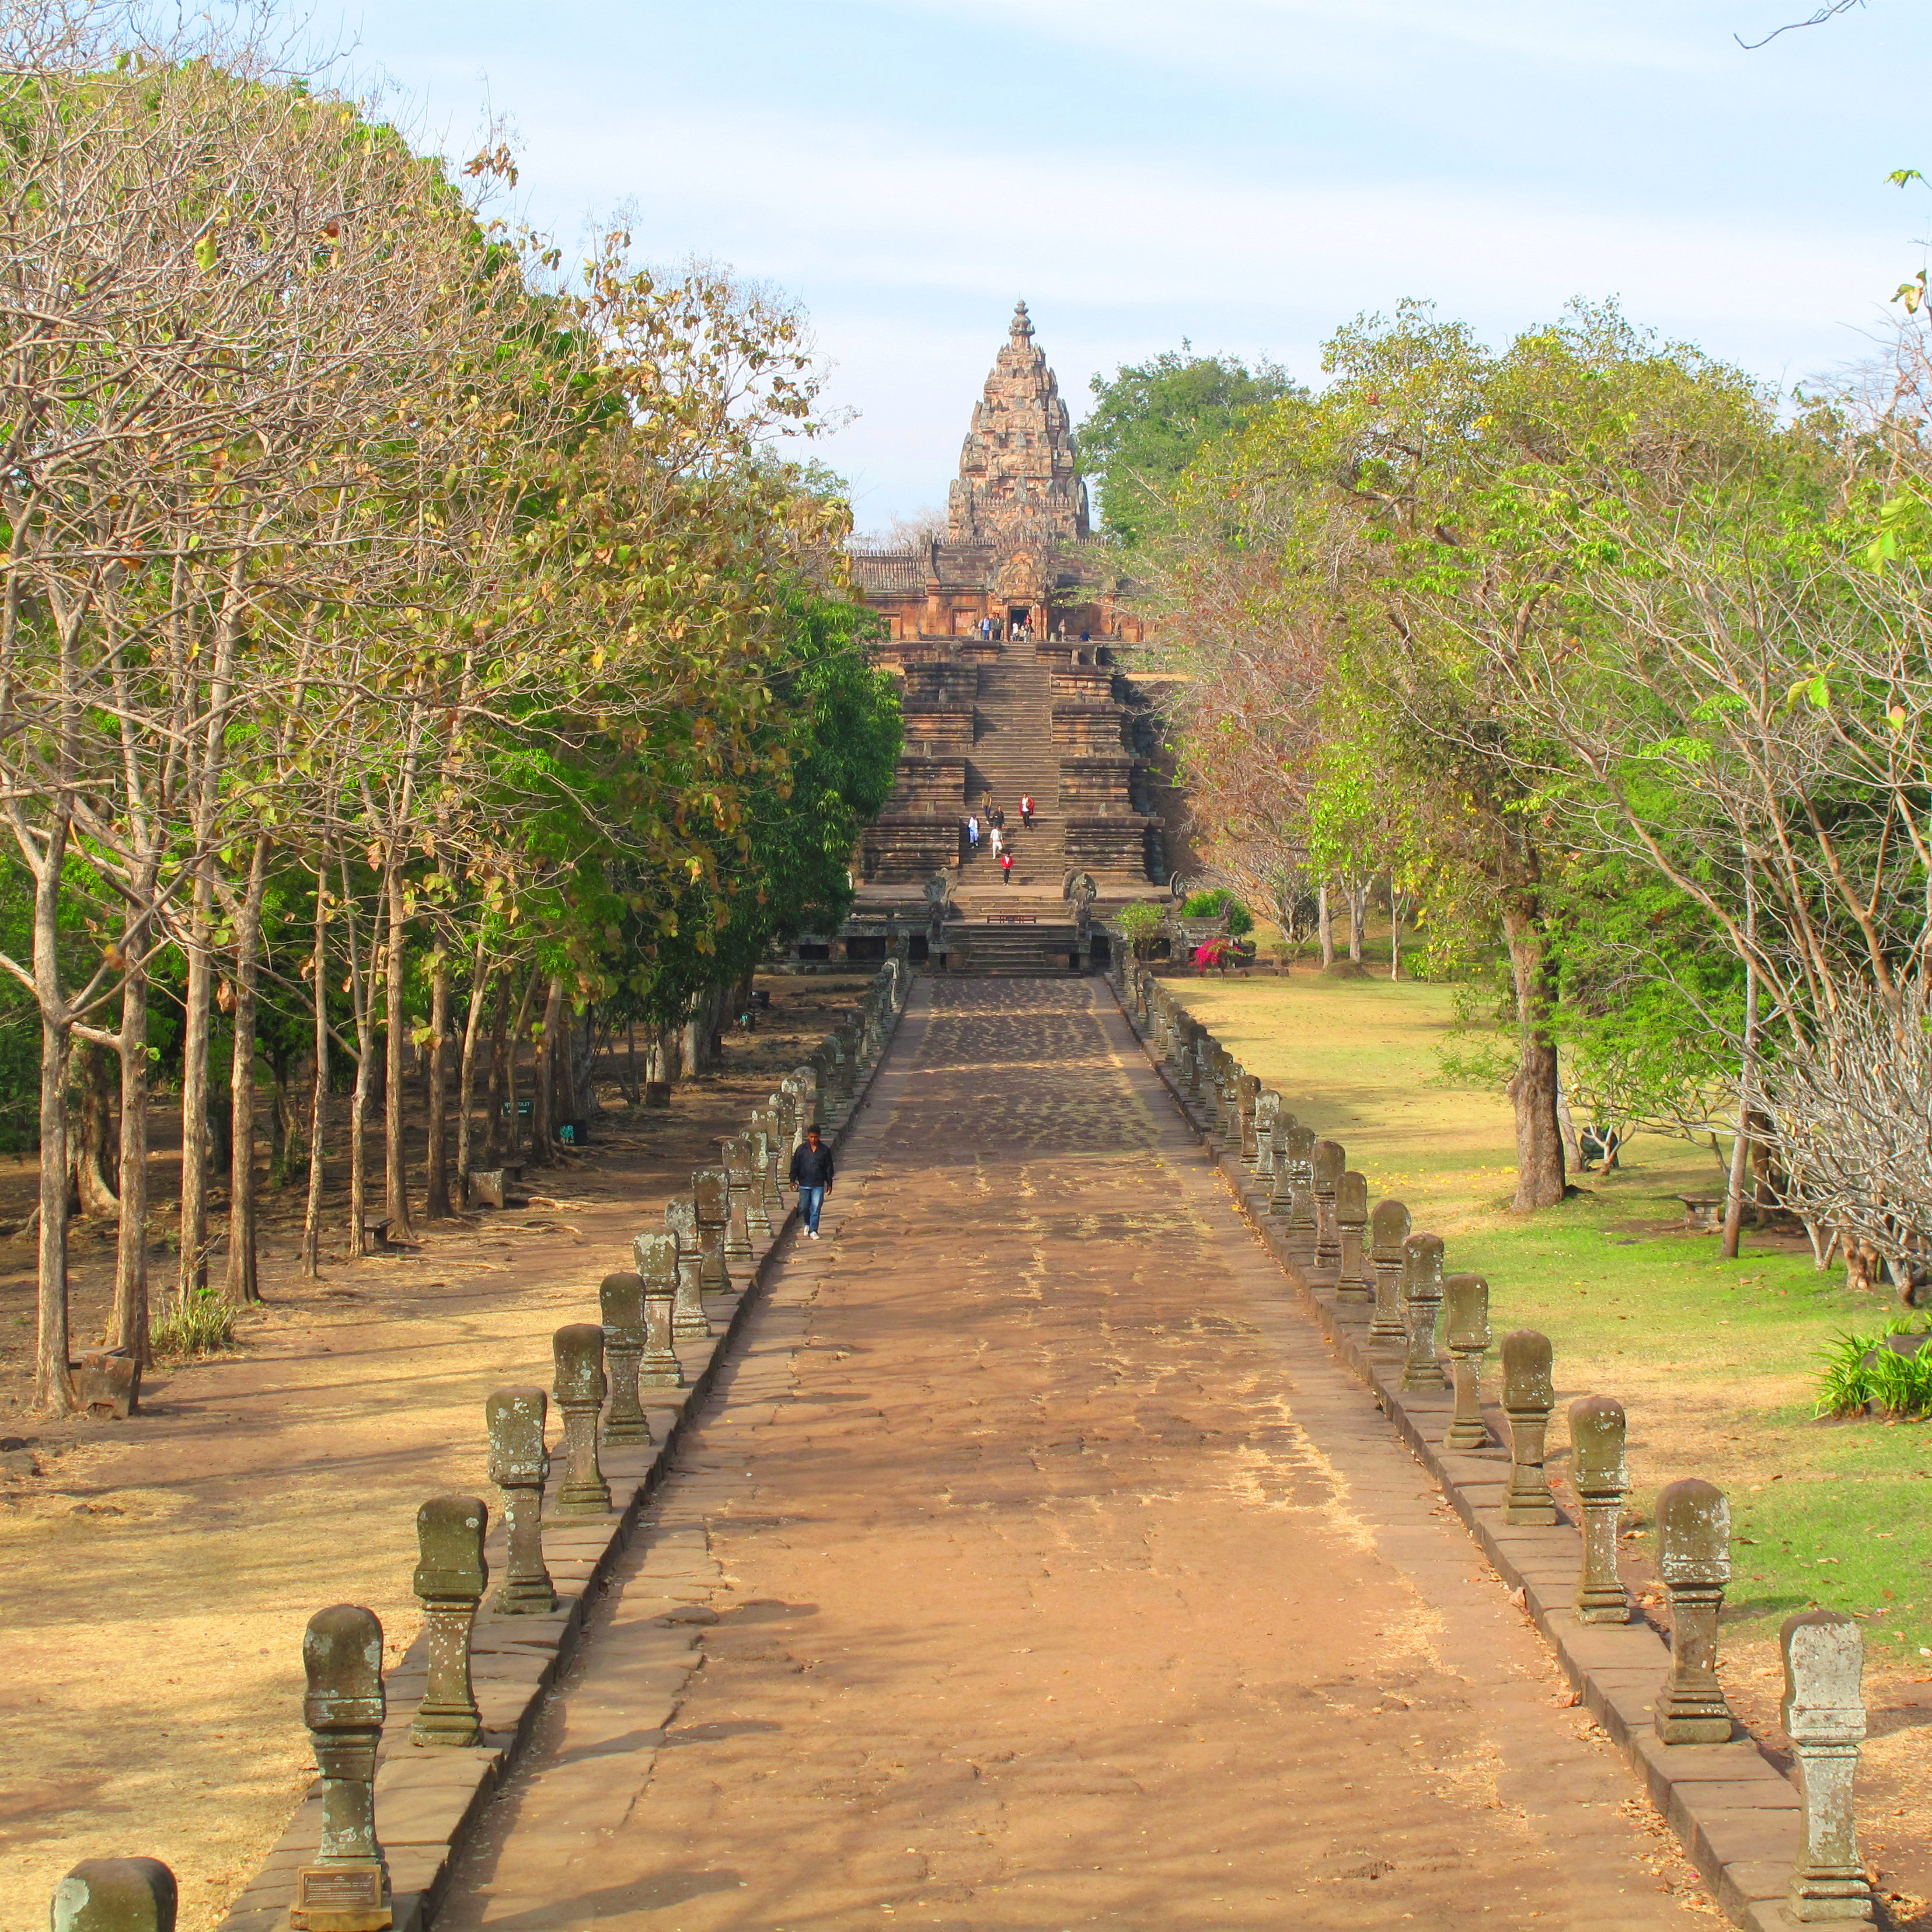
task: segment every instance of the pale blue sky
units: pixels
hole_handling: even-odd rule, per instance
[[[1735,43],[1810,11],[1815,0],[386,0],[342,16],[358,69],[392,77],[432,144],[467,154],[486,108],[509,118],[523,148],[522,212],[573,242],[590,214],[630,207],[640,250],[658,261],[700,254],[784,289],[808,310],[838,403],[858,412],[818,453],[851,477],[862,527],[943,500],[968,416],[1017,296],[1024,295],[1076,416],[1091,374],[1178,344],[1274,358],[1313,379],[1322,339],[1340,320],[1414,295],[1497,338],[1552,315],[1570,296],[1619,296],[1633,316],[1786,381],[1831,370],[1868,351],[1891,292],[1924,260],[1932,199],[1884,184],[1892,168],[1932,164],[1922,106],[1932,64],[1932,12],[1918,0],[1886,0],[1747,53]]]

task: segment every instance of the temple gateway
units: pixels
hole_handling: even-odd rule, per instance
[[[914,958],[943,970],[1035,972],[1084,970],[1106,951],[1093,911],[1158,892],[1168,878],[1174,793],[1165,773],[1150,694],[1116,662],[1117,647],[1142,640],[1112,547],[1092,533],[1066,409],[1022,302],[975,406],[949,499],[946,535],[900,549],[856,548],[851,559],[854,590],[885,622],[881,658],[900,681],[905,737],[894,795],[855,857],[859,901],[840,934],[803,940],[792,950],[800,965],[881,958],[894,938],[908,937]]]

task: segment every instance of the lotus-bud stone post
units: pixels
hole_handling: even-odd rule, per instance
[[[550,1462],[545,1440],[548,1401],[543,1390],[532,1386],[512,1386],[494,1390],[486,1402],[490,1478],[502,1493],[506,1547],[505,1577],[492,1602],[498,1615],[549,1614],[556,1610],[558,1600],[544,1560],[541,1537],[542,1504]]]
[[[1316,1222],[1312,1160],[1316,1138],[1312,1129],[1298,1124],[1288,1136],[1287,1158],[1289,1171],[1289,1186],[1285,1235],[1292,1258],[1304,1265],[1312,1263],[1316,1246]]]
[[[727,1180],[726,1256],[728,1262],[748,1268],[753,1258],[748,1220],[748,1198],[751,1186],[749,1150],[744,1136],[732,1136],[724,1142],[721,1156]]]
[[[1791,1744],[1804,1816],[1804,1838],[1793,1873],[1787,1904],[1791,1916],[1802,1923],[1868,1922],[1872,1916],[1870,1890],[1857,1848],[1852,1794],[1853,1773],[1867,1726],[1862,1687],[1862,1639],[1857,1622],[1841,1612],[1820,1609],[1786,1618],[1780,1631],[1786,1681],[1780,1720]]]
[[[1284,1216],[1288,1213],[1292,1192],[1288,1153],[1288,1137],[1298,1124],[1295,1117],[1283,1102],[1278,1104],[1271,1131],[1269,1164],[1270,1172],[1267,1212],[1271,1216]]]
[[[1237,1080],[1237,1106],[1241,1144],[1241,1156],[1244,1164],[1252,1170],[1258,1160],[1259,1148],[1256,1109],[1260,1091],[1260,1082],[1255,1076],[1243,1072]]]
[[[603,1332],[600,1325],[584,1323],[567,1324],[556,1330],[552,1339],[555,1373],[552,1394],[562,1417],[561,1444],[565,1474],[556,1492],[556,1507],[558,1514],[586,1515],[608,1513],[611,1505],[610,1492],[599,1466],[597,1438],[598,1417],[608,1389],[603,1363]]]
[[[642,1280],[637,1273],[626,1271],[607,1274],[600,1284],[599,1295],[610,1401],[602,1426],[604,1445],[648,1444],[652,1440],[648,1419],[638,1400],[639,1363],[645,1346]]]
[[[1446,1342],[1452,1358],[1455,1400],[1453,1416],[1443,1442],[1445,1449],[1465,1450],[1487,1448],[1492,1439],[1481,1408],[1480,1382],[1482,1364],[1492,1340],[1489,1316],[1490,1286],[1485,1277],[1468,1272],[1448,1275],[1444,1284]]]
[[[670,1232],[652,1232],[638,1236],[633,1245],[644,1286],[645,1350],[640,1366],[640,1383],[646,1387],[682,1388],[686,1380],[673,1344],[678,1274],[678,1242]]]
[[[86,1858],[76,1864],[57,1886],[50,1904],[51,1932],[176,1932],[178,1897],[176,1880],[168,1866],[150,1857]]]
[[[418,1562],[413,1576],[413,1592],[424,1606],[428,1655],[426,1690],[410,1731],[412,1742],[418,1745],[466,1747],[481,1743],[482,1730],[471,1678],[470,1649],[472,1622],[487,1585],[488,1572],[484,1551],[488,1512],[479,1498],[455,1495],[432,1497],[421,1505],[418,1513]]]
[[[1614,1398],[1593,1394],[1571,1402],[1568,1412],[1572,1451],[1571,1480],[1578,1496],[1583,1520],[1584,1558],[1573,1606],[1580,1622],[1623,1624],[1629,1621],[1629,1606],[1618,1572],[1618,1540],[1628,1483],[1625,1455],[1626,1419],[1623,1406]]]
[[[1370,1260],[1374,1274],[1374,1310],[1366,1334],[1370,1343],[1401,1344],[1406,1342],[1406,1328],[1402,1297],[1404,1244],[1411,1231],[1411,1215],[1405,1204],[1387,1198],[1377,1204],[1370,1220]]]
[[[1726,1743],[1732,1735],[1733,1718],[1715,1673],[1717,1624],[1730,1572],[1729,1508],[1724,1493],[1706,1480],[1690,1478],[1670,1484],[1660,1493],[1657,1507],[1658,1571],[1670,1598],[1672,1616],[1671,1664],[1666,1682],[1654,1706],[1654,1721],[1658,1736],[1666,1744]]]
[[[747,1137],[750,1157],[750,1187],[747,1200],[748,1230],[754,1244],[770,1243],[776,1232],[770,1216],[767,1192],[773,1160],[772,1135],[760,1121]]]
[[[1369,1214],[1367,1180],[1364,1175],[1352,1171],[1344,1172],[1336,1184],[1335,1207],[1340,1255],[1335,1295],[1338,1304],[1359,1306],[1374,1302],[1373,1282],[1366,1269],[1366,1239]]]
[[[1549,1490],[1545,1467],[1548,1423],[1554,1406],[1552,1346],[1546,1335],[1526,1329],[1505,1336],[1501,1346],[1502,1381],[1502,1400],[1510,1430],[1511,1466],[1504,1502],[1504,1521],[1513,1526],[1553,1526],[1561,1520]]]
[[[322,1782],[322,1821],[318,1854],[297,1870],[289,1924],[299,1932],[384,1932],[393,1924],[388,1871],[376,1829],[374,1788],[376,1753],[386,1708],[381,1672],[383,1636],[377,1617],[365,1607],[340,1604],[315,1613],[304,1635],[303,1657],[307,1684],[303,1712]]]
[[[713,1330],[703,1304],[700,1238],[694,1202],[688,1194],[673,1197],[664,1210],[666,1228],[676,1243],[676,1284],[673,1312],[672,1334],[676,1339],[699,1339],[712,1335]]]
[[[727,1228],[729,1214],[728,1183],[724,1169],[710,1168],[698,1170],[692,1177],[701,1256],[701,1284],[704,1292],[722,1294],[731,1292],[732,1280],[726,1254]]]
[[[1341,1256],[1336,1209],[1336,1186],[1346,1168],[1346,1153],[1341,1144],[1330,1140],[1318,1140],[1314,1144],[1311,1156],[1316,1221],[1314,1258],[1316,1268],[1324,1269],[1338,1268]]]
[[[1254,1170],[1257,1180],[1265,1186],[1272,1180],[1274,1168],[1274,1132],[1282,1102],[1279,1093],[1269,1089],[1258,1094],[1255,1113],[1255,1124],[1257,1152]]]
[[[1402,1278],[1406,1348],[1400,1387],[1405,1392],[1429,1391],[1444,1388],[1447,1382],[1436,1353],[1436,1336],[1444,1293],[1444,1244],[1440,1237],[1425,1232],[1410,1235],[1404,1244],[1404,1263]]]

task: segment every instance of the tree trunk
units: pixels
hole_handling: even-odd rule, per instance
[[[405,1072],[407,1024],[404,1001],[406,928],[403,882],[399,868],[392,862],[388,885],[388,937],[386,954],[385,1097],[385,1199],[392,1239],[408,1240],[414,1234],[409,1215],[404,1141]]]
[[[318,866],[310,963],[313,1040],[313,1084],[311,1094],[308,1178],[301,1269],[306,1278],[315,1279],[320,1273],[320,1244],[323,1200],[326,1096],[329,1078],[329,1040],[327,1021],[326,891],[324,872]]]
[[[492,1024],[490,1057],[485,1099],[486,1120],[483,1159],[485,1167],[494,1166],[514,1144],[514,1112],[512,1105],[506,1126],[506,1102],[514,1099],[511,1039],[510,1005],[512,990],[509,975],[506,971],[499,978]]]
[[[1352,879],[1346,884],[1349,925],[1348,956],[1351,961],[1358,964],[1362,962],[1365,917],[1364,898],[1366,888],[1360,881]]]
[[[1391,882],[1389,892],[1390,919],[1390,978],[1392,982],[1399,982],[1400,976],[1400,944],[1401,933],[1400,897]]]
[[[1564,1198],[1565,1176],[1563,1146],[1557,1114],[1558,1082],[1558,1052],[1548,1024],[1554,995],[1553,972],[1531,892],[1516,892],[1506,896],[1502,914],[1517,1000],[1520,1061],[1508,1087],[1514,1105],[1519,1180],[1513,1205],[1520,1212],[1553,1206]]]
[[[458,1072],[456,1180],[456,1198],[458,1208],[468,1208],[474,1143],[473,1112],[476,1055],[481,1027],[492,975],[483,964],[483,940],[479,936],[472,964]]]
[[[229,1301],[238,1307],[260,1301],[255,1162],[256,1053],[262,901],[266,887],[268,841],[258,836],[251,857],[248,878],[236,925],[236,988],[230,1075],[230,1174],[226,1289]]]
[[[83,1218],[104,1219],[118,1217],[119,1203],[107,1173],[110,1161],[114,1086],[112,1065],[107,1050],[89,1041],[80,1041],[73,1049],[73,1063],[80,1086],[80,1112],[71,1150],[74,1199]]]
[[[1336,958],[1330,889],[1325,881],[1318,888],[1317,922],[1322,964],[1324,969],[1333,965]]]
[[[548,1164],[553,1158],[556,1141],[556,1077],[560,1054],[565,1045],[559,1038],[562,1006],[562,983],[560,977],[552,976],[548,982],[535,1076],[531,1151],[533,1162]]]
[[[181,1111],[182,1129],[180,1209],[177,1292],[183,1303],[207,1284],[208,1186],[210,1146],[208,1067],[212,982],[210,934],[209,890],[205,878],[196,880],[190,912],[185,978]]]
[[[148,970],[141,936],[131,934],[124,939],[124,970],[119,1042],[120,1079],[119,1214],[112,1324],[108,1337],[110,1345],[129,1350],[145,1367],[152,1360],[148,1275]]]
[[[426,1072],[425,1216],[432,1221],[451,1218],[446,1113],[449,1012],[452,990],[448,951],[439,946],[432,967],[431,1040]]]
[[[78,1406],[68,1370],[70,1347],[67,1268],[69,1210],[68,1074],[73,1037],[69,1028],[44,1018],[40,1106],[40,1167],[38,1316],[38,1339],[34,1408],[43,1413],[72,1413]]]

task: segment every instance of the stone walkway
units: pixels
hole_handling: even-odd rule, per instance
[[[1712,1922],[1631,1782],[1558,1687],[1546,1654],[1367,1398],[1330,1363],[1271,1263],[1243,1230],[1100,982],[938,982],[922,985],[847,1152],[824,1241],[794,1256],[653,1515],[527,1766],[497,1801],[437,1922],[448,1931],[789,1932],[898,1922],[940,1928],[1474,1927],[1663,1928]]]

